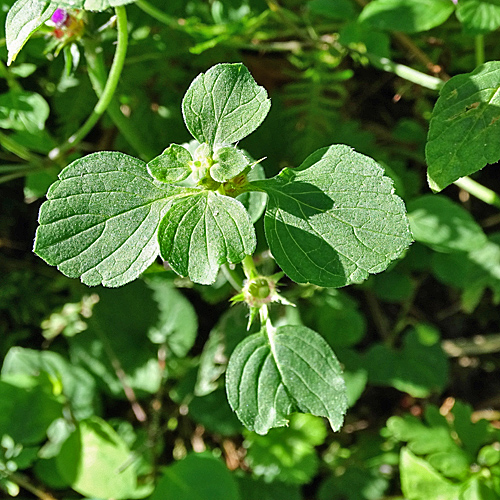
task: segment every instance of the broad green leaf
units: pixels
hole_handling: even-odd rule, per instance
[[[269,196],[265,219],[265,233],[271,251],[277,263],[290,278],[299,283],[310,283],[326,287],[340,287],[366,279],[370,273],[377,273],[382,271],[407,248],[411,241],[404,203],[394,192],[391,179],[384,176],[382,168],[372,159],[355,152],[346,145],[337,145],[319,150],[309,156],[299,168],[294,170],[286,168],[277,176],[269,180],[254,182],[255,187],[265,190]]]
[[[456,13],[457,17],[462,24],[465,32],[472,35],[488,33],[497,29],[500,25],[500,0],[461,0],[458,4]]]
[[[445,22],[455,9],[454,3],[450,0],[372,0],[363,10],[359,18],[359,22],[365,22],[377,28],[387,30],[402,31],[408,33],[414,33],[428,30]]]
[[[24,45],[33,33],[43,25],[52,15],[55,11],[59,2],[46,0],[17,0],[12,6],[7,14],[5,30],[8,55],[8,66],[12,63]]]
[[[367,24],[356,22],[352,22],[350,23],[346,23],[339,31],[339,43],[346,46],[351,46],[355,49],[359,50],[359,44],[363,44],[366,48],[366,52],[383,57],[390,58],[391,56],[390,42],[391,42],[389,34],[378,30]],[[352,144],[351,140],[349,143]]]
[[[471,73],[458,75],[450,79],[442,88],[431,118],[426,148],[427,171],[429,186],[434,191],[440,191],[458,179],[482,169],[486,164],[495,163],[500,159],[500,144],[498,140],[500,133],[500,62],[492,61],[478,67]]]
[[[226,146],[216,150],[213,158],[215,162],[210,170],[210,174],[215,181],[224,182],[229,180],[241,173],[249,164],[249,161],[242,151],[230,146]]]
[[[77,423],[76,430],[64,443],[59,454],[56,459],[57,469],[66,482],[77,492],[87,497],[102,498],[129,499],[133,497],[137,480],[134,468],[130,463],[131,453],[126,444],[112,428],[108,423],[98,417],[94,417]]]
[[[445,252],[464,251],[471,251],[483,247],[488,240],[482,229],[469,212],[459,205],[448,198],[438,195],[425,195],[411,201],[408,205],[408,216],[412,233],[415,240],[425,244],[437,251]]]
[[[192,281],[203,284],[210,284],[215,281],[219,267],[226,262],[235,263],[241,262],[246,255],[250,255],[254,252],[256,244],[255,232],[248,215],[242,204],[235,199],[220,195],[212,191],[203,190],[196,194],[174,201],[161,222],[158,233],[161,254],[175,272],[183,276],[189,276]]]
[[[188,163],[194,160],[193,159],[190,152],[182,146],[175,144],[171,144],[163,153],[152,160],[147,165],[148,171],[156,180],[166,183],[173,183],[181,181],[185,179],[192,173]]]
[[[426,326],[418,325],[416,331],[411,331],[403,338],[403,346],[401,350],[396,350],[382,344],[374,344],[363,356],[363,365],[368,372],[368,379],[370,383],[390,386],[394,387],[415,397],[427,397],[433,392],[439,392],[444,388],[448,377],[448,360],[439,343],[439,335],[432,342],[426,342],[419,333],[418,329]]]
[[[328,418],[333,431],[340,428],[347,405],[345,384],[342,378],[340,364],[324,339],[314,331],[302,326],[284,326],[275,330],[253,334],[240,343],[233,352],[228,365],[226,376],[226,387],[230,405],[247,428],[261,434],[266,434],[272,427],[286,426],[290,414],[298,411]]]
[[[36,93],[24,91],[14,91],[12,90],[7,93],[0,95],[0,128],[24,131],[34,134],[38,133],[44,129],[45,122],[49,115],[49,106],[43,97]]]
[[[60,173],[59,180],[51,186],[47,195],[47,200],[40,209],[39,220],[40,225],[37,229],[34,252],[51,265],[56,265],[62,273],[72,278],[79,277],[84,284],[91,286],[101,284],[112,287],[121,286],[138,277],[154,260],[158,254],[157,229],[172,190],[166,185],[156,185],[146,169],[146,165],[138,159],[116,152],[99,152],[87,156],[72,163]]]
[[[470,456],[464,451],[460,449],[456,449],[451,451],[440,451],[430,455],[427,458],[428,463],[435,469],[446,477],[451,478],[461,479],[466,476],[471,464]]]
[[[85,418],[94,413],[95,381],[91,375],[80,367],[73,365],[56,352],[46,351],[40,351],[19,347],[12,347],[6,355],[2,368],[2,375],[8,375],[20,373],[34,376],[38,375],[41,371],[45,372],[55,380],[59,380],[62,385],[62,392],[70,402],[73,415],[78,419]]]
[[[149,500],[240,500],[238,486],[234,477],[220,460],[213,457],[210,452],[204,453],[191,453],[186,458],[171,465],[163,470],[163,474],[158,483],[156,488]]]
[[[22,374],[2,375],[0,382],[0,436],[8,435],[16,442],[24,445],[37,444],[45,439],[47,430],[51,423],[62,416],[63,404],[53,393],[53,387],[47,376],[40,375],[33,377]]]
[[[417,457],[410,451],[406,448],[401,449],[400,469],[401,479],[401,486],[403,493],[408,500],[425,500],[429,499],[450,500],[457,500],[460,487],[443,477],[436,471],[432,467],[427,461]]]
[[[498,485],[495,492],[491,487],[487,485],[479,478],[476,477],[468,482],[462,485],[462,490],[458,500],[498,500]],[[493,479],[493,481],[488,481],[492,483],[498,482]]]
[[[267,97],[267,91],[262,87],[258,86],[246,67],[240,63],[234,64],[218,64],[209,69],[206,73],[202,73],[192,82],[185,95],[182,104],[182,108],[185,122],[188,129],[195,139],[202,143],[207,143],[212,147],[216,144],[237,142],[253,132],[263,121],[270,109],[270,101]]]
[[[268,483],[278,480],[290,484],[305,484],[311,481],[317,472],[319,462],[315,447],[324,443],[327,434],[325,426],[321,418],[305,414],[293,414],[289,424],[286,428],[273,429],[264,436],[249,432],[244,432],[247,451],[245,459],[253,472],[254,476],[261,477]]]

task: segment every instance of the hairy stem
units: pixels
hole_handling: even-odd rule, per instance
[[[117,87],[124,64],[128,42],[128,35],[126,11],[124,6],[119,6],[115,8],[118,35],[117,42],[117,47],[106,85],[101,96],[95,106],[93,111],[86,121],[77,132],[68,138],[66,142],[50,151],[48,155],[51,160],[58,159],[66,152],[80,142],[90,131],[95,125],[106,110],[112,99]]]
[[[497,193],[468,177],[463,177],[454,182],[454,184],[461,188],[482,201],[490,205],[500,208],[500,197]]]
[[[243,271],[244,271],[246,278],[250,280],[254,278],[259,275],[258,274],[253,258],[251,255],[246,255],[242,262]]]

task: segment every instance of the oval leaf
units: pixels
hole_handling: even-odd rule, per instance
[[[428,194],[411,201],[408,205],[409,217],[411,230],[416,241],[422,242],[437,251],[461,251],[468,252],[483,247],[487,242],[487,237],[482,229],[469,212],[458,204],[443,196]]]
[[[106,422],[96,416],[77,423],[77,429],[63,444],[60,452],[56,458],[57,469],[61,475],[74,490],[88,497],[122,499],[133,498],[136,487],[137,478],[133,467],[129,464],[131,453],[124,441]]]
[[[121,286],[138,277],[154,260],[159,252],[156,233],[168,197],[174,189],[156,185],[148,173],[143,162],[127,155],[115,152],[99,152],[87,156],[72,163],[59,174],[60,179],[50,187],[46,201],[41,207],[34,251],[50,265],[56,265],[61,272],[72,278],[81,277],[82,282],[90,286],[101,284],[113,287]]]
[[[383,170],[373,159],[353,151],[349,146],[338,145],[316,151],[296,170],[286,168],[277,177],[252,183],[267,192],[269,197],[265,218],[265,232],[270,249],[278,264],[291,279],[299,283],[310,283],[326,287],[340,287],[366,279],[370,273],[377,273],[386,269],[390,262],[401,255],[412,241],[404,204],[394,191],[391,179],[383,175]]]
[[[149,172],[156,180],[166,183],[172,183],[179,182],[185,179],[190,175],[191,171],[189,164],[193,159],[190,152],[182,146],[175,144],[173,144],[160,155],[149,162],[147,166]]]
[[[476,68],[472,73],[458,75],[450,79],[443,87],[432,114],[426,148],[427,171],[429,185],[433,191],[440,191],[458,179],[482,169],[485,165],[497,162],[500,158],[500,143],[498,139],[500,132],[500,62],[492,61]]]
[[[51,2],[48,0],[17,0],[10,9],[7,15],[5,29],[8,54],[8,66],[12,63],[24,45],[33,33],[43,25],[52,15],[58,6],[58,2]]]
[[[42,96],[36,93],[23,91],[11,91],[0,96],[0,128],[10,129],[22,131],[26,131],[33,134],[40,133],[44,128],[45,122],[49,115],[50,110],[48,104]]]
[[[314,331],[302,326],[284,326],[270,332],[262,332],[249,336],[236,347],[230,359],[226,375],[226,385],[229,403],[244,425],[249,429],[264,435],[272,428],[286,425],[290,414],[297,411],[327,417],[333,430],[338,430],[343,422],[343,416],[347,407],[346,390],[339,363],[331,349],[324,339]]]
[[[255,232],[245,208],[239,201],[210,191],[202,191],[197,195],[191,195],[173,203],[161,222],[158,233],[161,255],[170,265],[175,272],[183,276],[189,276],[191,280],[203,284],[212,284],[215,280],[220,266],[226,262],[235,263],[241,262],[246,255],[250,255],[254,252],[256,244]]]
[[[256,129],[263,121],[270,109],[270,101],[264,88],[258,86],[246,67],[240,63],[235,64],[221,64],[213,66],[206,73],[202,73],[192,82],[185,95],[182,104],[184,120],[188,129],[195,139],[202,143],[207,143],[211,146],[222,143],[234,143],[244,138]]]
[[[216,163],[210,168],[210,174],[215,181],[222,182],[228,181],[242,172],[249,164],[249,162],[243,152],[233,147],[227,146],[229,147],[223,147],[217,150],[214,155],[214,160]]]

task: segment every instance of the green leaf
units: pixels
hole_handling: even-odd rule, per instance
[[[312,14],[323,17],[344,20],[353,20],[356,16],[354,5],[350,0],[311,0],[306,4]]]
[[[365,7],[359,17],[359,22],[365,22],[377,28],[387,30],[402,31],[408,33],[414,33],[428,30],[445,22],[454,10],[455,6],[451,0],[374,0]]]
[[[425,195],[411,201],[408,205],[408,216],[412,233],[415,240],[424,243],[436,251],[447,252],[476,250],[484,246],[487,242],[487,238],[482,229],[469,212],[459,205],[448,198],[438,195]]]
[[[14,441],[25,445],[36,444],[44,440],[48,428],[53,421],[62,416],[63,404],[53,394],[53,388],[47,376],[30,377],[23,374],[14,374],[10,375],[2,375],[0,382],[0,436],[9,435]]]
[[[154,300],[152,290],[143,282],[139,280],[118,289],[97,289],[96,292],[99,296],[99,302],[94,306],[92,316],[88,321],[88,329],[69,339],[71,358],[75,364],[80,364],[90,371],[106,390],[116,397],[125,397],[122,381],[117,376],[115,367],[117,360],[124,373],[124,382],[135,391],[138,398],[144,393],[155,393],[160,387],[162,375],[158,362],[158,349],[148,338],[148,334],[151,330],[155,332],[162,329],[157,305]],[[110,349],[114,358],[110,360]],[[120,335],[113,334],[120,331]]]
[[[55,11],[59,2],[46,0],[17,0],[10,9],[7,15],[5,29],[8,54],[8,66],[13,62],[24,45],[34,32],[42,26],[52,15]]]
[[[247,211],[253,224],[259,220],[265,209],[267,200],[267,196],[265,192],[254,191],[250,191],[241,194],[235,198],[241,202]],[[248,181],[262,180],[265,179],[265,174],[262,165],[258,164],[257,163],[247,175]]]
[[[166,183],[172,183],[179,182],[187,178],[192,173],[188,163],[193,161],[193,159],[190,152],[182,146],[173,143],[169,148],[165,149],[162,154],[150,161],[147,166],[149,172],[156,180]]]
[[[48,200],[41,206],[34,252],[51,265],[56,265],[62,273],[72,278],[79,277],[84,284],[91,286],[100,285],[118,287],[135,279],[152,263],[158,254],[157,229],[167,202],[174,189],[164,185],[157,185],[147,172],[145,164],[135,158],[116,152],[99,152],[87,156],[72,163],[60,173],[59,180],[51,186],[47,195]]]
[[[285,426],[291,413],[298,411],[328,418],[334,431],[340,428],[347,405],[346,390],[341,374],[340,364],[324,339],[314,331],[302,326],[284,326],[279,328],[265,331],[249,336],[236,347],[229,361],[226,376],[226,387],[230,405],[247,428],[261,434],[265,434],[273,427]]]
[[[126,444],[107,422],[97,417],[78,422],[76,431],[65,441],[56,459],[57,469],[66,482],[77,492],[88,497],[126,499],[133,497],[137,480],[134,467],[129,464],[131,453]]]
[[[200,359],[198,376],[195,391],[196,396],[204,396],[216,390],[220,385],[220,377],[225,373],[229,357],[239,342],[243,341],[247,335],[257,332],[256,323],[251,324],[250,330],[247,330],[248,320],[248,308],[244,305],[240,303],[233,306],[222,315],[217,323],[210,332],[209,337],[203,349]]]
[[[317,417],[305,414],[295,414],[291,417],[289,426],[285,428],[273,429],[265,436],[249,432],[245,432],[246,461],[253,471],[254,476],[261,477],[268,483],[278,480],[290,484],[305,484],[311,481],[317,472],[319,462],[315,447],[324,443],[327,434],[323,421]]]
[[[500,25],[500,1],[496,0],[463,0],[458,3],[456,15],[463,26],[465,33],[473,35],[488,33],[496,30]]]
[[[242,496],[242,500],[303,500],[303,499],[298,486],[285,484],[275,480],[273,483],[267,483],[261,480],[257,480],[248,476],[238,477],[238,480]]]
[[[202,191],[197,194],[174,201],[161,222],[158,233],[161,254],[175,272],[183,276],[188,276],[192,281],[203,284],[212,284],[215,280],[220,266],[226,262],[235,263],[241,262],[246,255],[250,255],[254,252],[256,244],[255,232],[248,215],[242,204],[233,198],[220,195],[212,191]]]
[[[488,438],[490,425],[486,420],[482,419],[476,422],[472,422],[472,408],[467,404],[460,401],[456,401],[452,410],[454,417],[453,425],[456,432],[465,449],[470,455],[475,457],[480,447],[485,443]]]
[[[78,366],[73,365],[59,354],[49,351],[40,351],[19,347],[12,347],[6,355],[2,368],[2,375],[7,375],[23,373],[27,375],[36,376],[41,372],[45,372],[54,379],[58,379],[62,385],[62,392],[70,402],[73,415],[78,419],[85,418],[93,414],[95,410],[93,406],[95,395],[95,381],[89,373]]]
[[[198,328],[198,321],[196,312],[190,301],[171,283],[164,279],[147,279],[147,285],[153,292],[153,297],[158,307],[158,319],[156,324],[148,330],[148,336],[151,341],[156,344],[163,344],[176,356],[180,358],[185,357],[195,342]]]
[[[446,479],[436,472],[428,462],[416,456],[406,448],[401,449],[400,470],[402,492],[408,500],[426,500],[431,498],[442,500],[457,500],[460,487]]]
[[[24,91],[11,91],[0,96],[0,128],[24,131],[34,134],[39,132],[44,129],[45,122],[49,115],[49,106],[43,97],[36,93]]]
[[[249,161],[242,151],[230,146],[226,146],[216,150],[213,158],[216,163],[210,168],[210,174],[213,179],[219,182],[225,182],[235,177],[239,174],[249,165]]]
[[[254,182],[255,187],[265,190],[269,196],[265,219],[265,233],[271,251],[277,263],[290,278],[299,283],[310,283],[326,287],[340,287],[366,279],[370,273],[377,273],[386,269],[390,261],[400,256],[410,243],[411,239],[404,203],[393,191],[392,180],[383,175],[383,170],[374,160],[358,153],[343,144],[321,149],[310,155],[298,169],[285,168],[278,176],[268,180]]]
[[[382,344],[374,344],[363,357],[363,365],[367,369],[369,383],[392,386],[415,397],[427,397],[433,392],[439,392],[444,388],[448,377],[448,360],[438,341],[440,335],[431,343],[422,338],[425,333],[420,334],[419,329],[431,328],[425,325],[417,325],[416,330],[411,331],[403,338],[403,346],[402,350],[396,350]]]
[[[471,73],[458,75],[450,79],[443,87],[432,114],[426,148],[427,172],[429,185],[433,191],[440,191],[459,178],[473,173],[481,169],[487,164],[497,162],[500,158],[500,144],[497,139],[500,133],[500,62],[492,61],[478,67]]]
[[[206,73],[202,73],[192,82],[185,95],[182,103],[182,107],[185,123],[192,136],[201,143],[207,143],[212,147],[216,144],[237,142],[253,132],[263,121],[270,109],[270,101],[267,97],[267,91],[262,87],[258,86],[246,67],[240,63],[235,64],[218,64],[209,69]]]
[[[222,500],[240,500],[238,486],[235,479],[222,462],[208,453],[191,453],[184,459],[164,469],[163,474],[159,481],[155,490],[149,500]]]

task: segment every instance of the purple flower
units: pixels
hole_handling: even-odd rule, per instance
[[[68,13],[63,9],[57,8],[54,13],[51,17],[51,20],[55,25],[59,27],[63,26],[66,22],[68,18]]]

